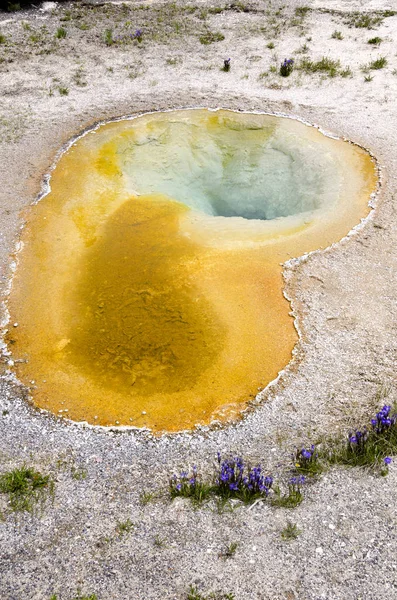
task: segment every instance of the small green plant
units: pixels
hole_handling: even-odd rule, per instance
[[[103,35],[103,37],[104,41],[107,46],[112,46],[114,43],[113,34],[113,30],[111,29],[106,29]]]
[[[33,32],[29,37],[30,41],[34,43],[38,43],[41,39],[41,37],[39,33],[37,32]]]
[[[29,23],[25,21],[24,20],[21,24],[24,30],[26,31],[30,31],[31,29],[31,27]]]
[[[209,45],[216,42],[222,41],[226,38],[225,37],[222,33],[218,32],[212,32],[208,31],[208,32],[200,36],[199,39],[200,43],[204,45]]]
[[[148,504],[153,501],[156,497],[156,493],[154,492],[142,492],[140,495],[140,503],[144,506]]]
[[[331,36],[332,39],[342,40],[344,39],[343,36],[342,32],[335,29]]]
[[[5,44],[7,40],[6,36],[0,32],[0,44]]]
[[[71,20],[72,16],[72,14],[70,10],[65,10],[64,14],[63,15],[60,19],[61,22],[66,22]]]
[[[85,87],[87,84],[85,77],[86,74],[82,67],[79,67],[76,71],[73,76],[73,81],[77,86],[81,87]]]
[[[232,558],[234,557],[239,544],[236,542],[231,542],[226,548],[225,550],[221,552],[219,556],[222,558],[227,559]]]
[[[131,532],[135,526],[135,525],[129,518],[125,521],[119,522],[116,527],[116,531],[119,536],[120,537]]]
[[[74,466],[72,466],[71,471],[72,478],[79,481],[84,480],[86,479],[87,475],[88,474],[86,470],[82,468],[78,468]],[[60,93],[61,93],[60,89],[62,88],[59,88]],[[63,95],[68,95],[66,94],[60,94]],[[66,89],[68,88],[63,88]]]
[[[371,38],[368,40],[368,44],[374,45],[378,45],[383,41],[381,37],[376,36],[376,37]]]
[[[67,30],[63,27],[59,27],[56,32],[55,37],[57,39],[63,39],[67,37]]]
[[[303,58],[299,65],[299,69],[300,69],[307,73],[326,73],[330,78],[334,77],[339,74],[341,65],[339,60],[334,60],[327,57],[323,57],[317,61],[313,61],[307,58]]]
[[[235,600],[234,594],[230,593],[223,594],[211,593],[208,595],[204,595],[199,592],[196,586],[191,585],[187,594],[186,600]]]
[[[166,540],[160,536],[158,535],[157,534],[154,541],[154,545],[158,548],[162,548],[166,547]]]
[[[182,60],[178,57],[171,57],[166,59],[166,64],[172,66],[174,66],[182,62]]]
[[[388,62],[386,57],[378,57],[378,58],[370,63],[369,62],[368,68],[371,70],[379,70],[383,68],[387,65],[387,61]]]
[[[269,42],[266,47],[269,49],[274,49],[275,47],[275,46],[274,42]]]
[[[169,481],[171,498],[180,497],[190,498],[194,503],[198,505],[209,499],[213,491],[213,486],[202,482],[196,466],[193,466],[192,474],[190,475],[186,472],[181,472],[179,476],[173,475]]]
[[[370,74],[364,76],[364,82],[371,82],[373,80],[374,76]]]
[[[7,8],[8,12],[16,12],[21,10],[21,7],[20,3],[14,3],[8,2],[8,4]]]
[[[301,475],[302,476],[297,477],[293,477],[289,480],[288,485],[288,493],[282,495],[280,488],[277,486],[274,487],[274,495],[272,499],[272,505],[277,507],[286,508],[294,508],[302,502],[304,497],[302,491],[302,486],[305,482],[305,477]]]
[[[382,16],[376,15],[366,14],[354,13],[353,16],[352,21],[355,28],[363,28],[372,29],[377,26],[381,24],[383,20]]]
[[[72,600],[98,600],[97,596],[96,594],[86,595],[80,595],[80,593],[78,591],[78,595],[73,598]],[[58,600],[58,596],[55,594],[53,594],[50,598],[50,600]]]
[[[346,67],[345,69],[341,69],[339,73],[339,75],[343,78],[352,77],[353,73],[350,67]]]
[[[292,521],[287,521],[287,524],[281,532],[281,538],[284,540],[288,541],[294,539],[295,539],[300,535],[301,531],[297,526],[297,525],[291,522]]]
[[[60,95],[63,96],[65,96],[69,94],[69,90],[68,87],[62,86],[58,86],[58,90]]]
[[[8,494],[10,506],[13,511],[27,511],[32,512],[36,503],[44,500],[47,494],[53,492],[54,485],[49,475],[44,476],[39,472],[30,467],[22,466],[22,467],[5,473],[0,476],[0,493]]]
[[[305,43],[295,52],[299,54],[304,54],[308,52],[309,51],[309,47],[307,43]]]
[[[307,14],[311,9],[310,7],[306,6],[300,6],[302,7],[297,7],[295,10],[295,14],[300,17],[305,17]]]

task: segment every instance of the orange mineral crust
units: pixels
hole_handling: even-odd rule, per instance
[[[37,406],[76,420],[101,425],[130,425],[151,428],[154,432],[175,431],[209,423],[216,417],[225,420],[235,417],[257,393],[287,365],[297,339],[289,304],[283,296],[282,262],[306,252],[325,247],[345,236],[369,212],[368,201],[377,183],[375,166],[369,154],[357,146],[324,136],[318,130],[290,119],[225,111],[189,110],[152,114],[104,125],[77,140],[62,156],[51,175],[50,192],[29,210],[8,304],[11,323],[18,322],[18,327],[10,327],[6,340],[16,362],[16,374],[22,382],[31,386],[33,401]]]

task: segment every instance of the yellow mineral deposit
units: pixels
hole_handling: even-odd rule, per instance
[[[20,325],[10,328],[6,339],[14,357],[23,360],[16,367],[17,376],[28,386],[33,379],[32,394],[35,405],[76,420],[103,425],[149,426],[155,432],[181,430],[219,418],[225,420],[233,417],[288,364],[297,337],[288,303],[283,296],[282,262],[338,241],[368,214],[368,201],[376,186],[376,168],[368,153],[351,144],[324,136],[316,129],[290,119],[225,111],[188,110],[146,115],[104,125],[80,138],[63,154],[51,176],[51,191],[29,211],[9,301],[10,320]]]

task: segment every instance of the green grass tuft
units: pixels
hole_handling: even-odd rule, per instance
[[[208,595],[204,595],[199,592],[196,586],[191,585],[187,594],[186,600],[235,600],[235,596],[231,593],[225,594],[221,594],[211,593]]]
[[[13,511],[27,511],[32,512],[36,503],[40,500],[43,501],[46,495],[53,492],[53,483],[49,475],[45,476],[31,468],[22,465],[22,467],[5,473],[0,476],[0,493],[8,494],[10,505]]]
[[[303,17],[307,15],[307,14],[311,9],[310,7],[306,6],[300,6],[302,7],[297,7],[295,10],[295,14],[298,16]]]
[[[222,558],[227,559],[232,558],[234,557],[239,544],[236,542],[231,542],[226,548],[224,551],[220,552],[219,556]]]
[[[103,35],[103,37],[104,41],[107,46],[111,46],[114,44],[113,35],[113,30],[111,29],[106,29]]]
[[[317,61],[313,61],[308,58],[303,58],[299,64],[298,68],[302,70],[306,73],[324,73],[332,78],[341,74],[341,65],[339,60],[334,60],[327,57],[323,57]]]
[[[209,31],[199,37],[200,43],[204,45],[209,45],[216,42],[222,41],[226,38],[225,37],[222,33],[218,32],[211,32]]]
[[[124,535],[129,533],[134,529],[135,525],[129,518],[125,521],[117,523],[116,530],[116,531],[120,538]]]
[[[332,33],[331,37],[332,39],[343,40],[343,35],[341,31],[336,30]]]
[[[300,504],[303,500],[304,496],[300,489],[297,489],[289,485],[288,493],[282,494],[280,489],[278,486],[274,486],[274,496],[272,497],[271,504],[276,507],[285,508],[294,508]]]
[[[386,57],[378,57],[378,58],[370,63],[369,62],[368,68],[371,70],[379,70],[383,68],[387,65],[387,61],[388,62]]]
[[[56,32],[55,37],[57,39],[63,39],[67,37],[67,30],[63,27],[59,27]]]
[[[284,540],[288,541],[294,539],[295,539],[300,535],[301,531],[297,526],[297,525],[291,522],[292,521],[287,521],[287,524],[281,532],[281,538]]]
[[[368,41],[368,44],[374,45],[378,45],[383,41],[381,37],[377,36],[372,38],[371,37]]]

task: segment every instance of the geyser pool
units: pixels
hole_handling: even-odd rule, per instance
[[[10,327],[6,338],[15,359],[17,376],[30,387],[35,405],[92,424],[148,426],[155,431],[173,431],[232,417],[289,362],[297,337],[287,300],[283,297],[282,262],[338,241],[368,214],[368,201],[376,186],[376,170],[370,155],[360,147],[322,135],[318,130],[294,120],[266,115],[197,109],[150,114],[106,124],[80,137],[59,160],[50,178],[51,191],[29,210],[8,304],[11,323],[18,322],[18,328]]]

